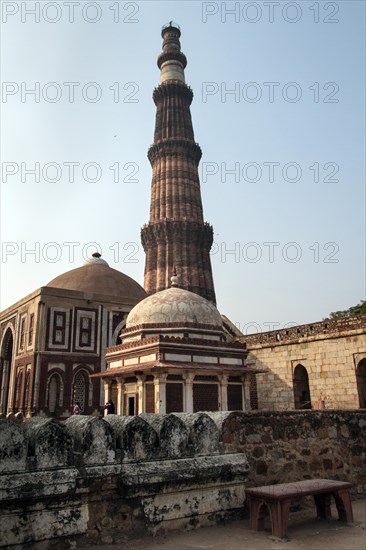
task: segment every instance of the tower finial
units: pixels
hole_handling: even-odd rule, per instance
[[[171,278],[171,288],[177,288],[179,286],[178,283],[178,279],[176,267],[174,264],[173,269],[173,274]]]

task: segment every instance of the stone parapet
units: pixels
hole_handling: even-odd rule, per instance
[[[246,343],[247,347],[251,349],[261,348],[267,346],[276,346],[285,345],[291,343],[299,343],[322,339],[337,338],[341,336],[346,336],[350,333],[364,333],[366,329],[366,315],[333,320],[325,320],[320,322],[305,324],[283,329],[241,336],[239,340]]]
[[[366,454],[366,411],[301,411],[295,412],[232,412],[156,415],[137,417],[108,416],[104,419],[96,417],[73,417],[64,422],[36,417],[20,424],[14,419],[0,419],[0,546],[10,548],[16,545],[35,544],[39,541],[53,539],[61,548],[119,543],[143,532],[154,533],[161,530],[192,528],[245,515],[245,487],[309,479],[324,478],[349,481],[355,484],[354,493],[366,494],[365,458]]]

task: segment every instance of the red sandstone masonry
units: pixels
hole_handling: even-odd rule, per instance
[[[190,110],[193,94],[191,89],[181,80],[167,80],[154,90],[153,98],[157,108],[154,141],[148,152],[148,156],[153,170],[151,191],[150,222],[141,229],[141,239],[146,255],[144,286],[148,295],[169,288],[174,266],[178,272],[180,287],[198,294],[216,304],[210,257],[210,251],[213,241],[213,228],[204,222],[198,171],[198,166],[202,153],[199,145],[195,142]],[[172,26],[168,32],[163,33],[163,50],[158,59],[159,68],[168,60],[176,60],[184,70],[187,60],[180,50],[180,31]]]

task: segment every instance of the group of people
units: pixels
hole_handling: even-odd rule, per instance
[[[105,404],[104,409],[105,410],[107,410],[107,414],[115,414],[115,408],[114,403],[110,400]],[[82,413],[82,409],[80,403],[78,402],[76,402],[73,408],[73,415],[79,415]]]

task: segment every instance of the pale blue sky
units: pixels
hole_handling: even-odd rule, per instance
[[[73,23],[66,2],[39,2],[39,22],[28,12],[37,2],[2,2],[2,79],[3,83],[1,156],[3,169],[2,208],[1,309],[8,306],[61,273],[83,264],[82,248],[90,242],[97,243],[109,264],[143,283],[144,255],[140,242],[140,228],[149,218],[151,168],[145,153],[153,139],[155,108],[151,95],[160,78],[156,60],[161,50],[161,26],[173,18],[182,29],[181,45],[188,59],[186,79],[194,92],[192,111],[195,136],[203,151],[200,172],[205,219],[214,226],[215,240],[212,261],[219,310],[245,331],[285,325],[320,320],[330,312],[357,304],[365,295],[365,2],[271,2],[274,12],[272,24],[267,2],[119,2],[119,22],[115,22],[118,2],[75,2]],[[62,174],[58,182],[49,181],[57,174],[51,165],[45,179],[41,173],[47,163],[58,163]],[[92,166],[83,178],[82,169],[89,162],[99,166],[100,181],[90,182],[96,173]],[[24,170],[40,163],[40,183]],[[23,93],[39,83],[40,101]],[[70,86],[63,83],[76,82],[74,103],[69,101]],[[76,162],[74,182],[70,181],[68,163]],[[120,167],[120,182],[115,182],[111,165]],[[238,174],[225,175],[225,168],[239,170]],[[92,102],[96,91],[103,93],[99,101]],[[224,14],[238,5],[236,15]],[[120,101],[114,102],[118,81]],[[269,179],[270,165],[274,171],[274,182]],[[68,243],[75,243],[73,259]],[[61,94],[59,101],[52,102],[55,93]],[[238,95],[224,93],[235,88]],[[26,252],[36,248],[35,256]]]

